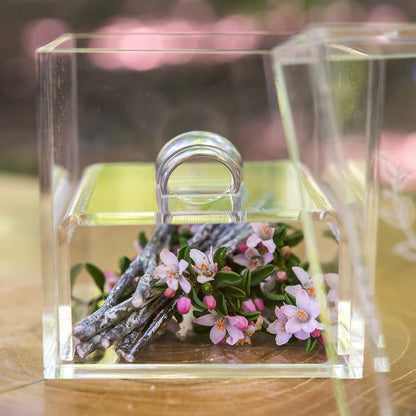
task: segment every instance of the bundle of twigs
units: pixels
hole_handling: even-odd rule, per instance
[[[173,316],[177,301],[180,296],[180,289],[173,298],[167,298],[164,293],[152,287],[161,280],[153,274],[157,266],[159,253],[164,248],[171,248],[171,241],[175,226],[171,225],[159,225],[143,250],[121,276],[119,280],[109,294],[102,307],[74,325],[73,335],[77,343],[77,352],[80,358],[84,359],[94,351],[106,349],[115,344],[115,352],[129,362],[133,362],[142,350]],[[227,247],[227,254],[231,254],[249,236],[252,231],[250,224],[204,224],[188,241],[188,245],[192,248],[207,252],[212,246],[214,250],[220,247]],[[133,281],[138,279],[136,290],[127,300],[120,301],[126,289]]]

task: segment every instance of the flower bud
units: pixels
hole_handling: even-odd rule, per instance
[[[205,282],[202,286],[202,288],[204,291],[209,293],[212,292],[212,286],[209,282]]]
[[[230,323],[235,327],[243,331],[248,329],[248,325],[249,325],[248,321],[245,317],[241,316],[235,316],[228,319],[230,319]]]
[[[321,335],[321,330],[316,328],[315,330],[310,333],[311,337],[315,338],[319,338]]]
[[[181,297],[178,301],[177,306],[178,311],[182,314],[186,314],[189,312],[191,305],[191,301],[189,298],[185,297]]]
[[[258,298],[254,299],[254,304],[256,308],[257,311],[263,312],[264,308],[264,303],[262,299]]]
[[[245,252],[248,248],[249,247],[245,244],[243,244],[239,246],[238,249],[240,252],[240,253],[244,254]]]
[[[206,306],[208,310],[213,310],[216,306],[216,302],[215,298],[212,295],[208,295],[203,298],[203,302],[205,306]]]
[[[241,310],[245,312],[251,312],[256,311],[256,307],[252,300],[245,300],[247,301],[242,302],[241,306]]]
[[[283,281],[287,280],[287,275],[285,271],[278,271],[277,274],[277,280],[280,282],[285,282]]]
[[[281,255],[283,258],[287,258],[291,255],[291,251],[292,252],[290,247],[289,246],[285,246],[281,248]]]
[[[172,289],[171,288],[167,288],[164,293],[165,297],[169,298],[173,298],[174,297],[176,292]]]
[[[225,266],[220,270],[223,271],[232,271],[232,270],[229,266]]]

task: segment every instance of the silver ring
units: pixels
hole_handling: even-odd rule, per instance
[[[202,131],[191,131],[179,135],[172,139],[162,148],[157,157],[156,162],[156,184],[161,195],[167,195],[169,178],[175,169],[183,163],[200,157],[209,158],[217,161],[227,167],[231,174],[233,181],[231,189],[231,193],[235,194],[239,192],[242,181],[242,173],[243,165],[241,155],[232,143],[223,137],[214,133]]]

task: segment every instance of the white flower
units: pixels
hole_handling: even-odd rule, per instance
[[[175,291],[178,289],[179,284],[185,293],[189,293],[191,289],[191,285],[187,279],[183,275],[188,266],[188,262],[182,259],[178,263],[178,259],[173,253],[166,249],[164,249],[160,254],[160,258],[164,264],[158,266],[155,270],[154,274],[159,277],[163,279],[167,283],[168,287]]]
[[[196,249],[191,249],[190,253],[190,257],[191,257],[195,264],[193,267],[195,271],[198,275],[197,280],[200,283],[204,283],[213,280],[218,270],[218,266],[213,260],[213,251],[212,246],[208,256],[202,252]]]

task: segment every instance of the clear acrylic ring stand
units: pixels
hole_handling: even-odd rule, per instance
[[[172,221],[172,211],[169,206],[169,202],[175,198],[185,198],[188,202],[192,196],[196,196],[198,202],[198,195],[202,196],[202,201],[217,199],[227,195],[230,199],[231,204],[229,212],[230,221],[237,222],[241,221],[241,197],[243,170],[243,165],[241,155],[233,144],[222,136],[211,132],[199,131],[190,131],[179,135],[170,140],[159,152],[156,162],[156,189],[157,199],[160,210],[160,223],[167,223]],[[209,196],[197,186],[187,186],[174,192],[170,191],[168,183],[175,169],[185,163],[200,159],[219,162],[227,168],[231,175],[232,181],[227,190],[216,191]]]

